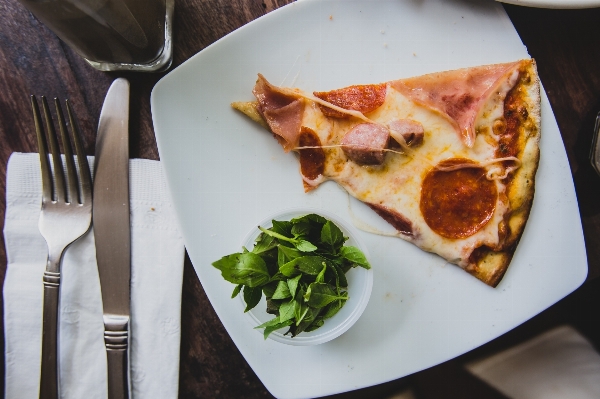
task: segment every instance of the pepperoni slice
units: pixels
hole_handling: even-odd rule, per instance
[[[486,170],[470,160],[459,158],[453,158],[442,162],[428,172],[422,184],[420,206],[421,212],[426,222],[431,229],[441,236],[452,239],[466,238],[474,234],[486,225],[492,218],[495,208],[498,194],[495,182],[486,178]],[[440,166],[445,168],[459,165],[474,165],[447,171],[439,170]]]
[[[367,113],[373,111],[379,107],[384,103],[386,94],[386,83],[374,85],[357,85],[326,92],[314,92],[313,94],[317,97],[332,104],[345,109]],[[343,113],[324,106],[319,105],[323,114],[330,117],[343,118],[349,117],[349,115]]]
[[[315,179],[324,172],[325,158],[324,150],[320,148],[321,144],[319,136],[311,129],[302,125],[299,137],[299,147],[319,147],[317,148],[309,148],[299,149],[301,171],[302,175],[311,180]]]

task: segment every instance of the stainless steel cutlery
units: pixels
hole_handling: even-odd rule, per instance
[[[36,98],[32,95],[31,102],[39,150],[42,182],[42,204],[39,222],[39,229],[48,246],[48,255],[46,268],[43,278],[44,295],[43,302],[42,360],[39,398],[59,398],[58,340],[59,298],[62,259],[65,249],[89,230],[92,216],[92,191],[90,171],[79,133],[68,101],[65,102],[77,157],[74,157],[65,122],[59,100],[55,99],[56,116],[65,157],[66,175],[60,153],[56,132],[45,96],[41,98],[48,139],[45,136],[38,104]],[[49,145],[53,167],[50,165],[47,141]],[[79,172],[75,166],[75,158],[79,165]]]
[[[39,229],[48,246],[48,259],[44,277],[42,360],[39,397],[43,399],[57,399],[60,395],[58,338],[61,262],[66,248],[89,230],[92,220],[96,246],[96,256],[100,281],[103,307],[104,338],[107,355],[108,396],[112,399],[124,399],[129,397],[129,363],[128,359],[130,314],[130,256],[129,163],[128,122],[129,108],[129,81],[120,78],[115,80],[109,89],[101,112],[98,129],[94,175],[94,204],[92,208],[92,178],[79,133],[68,100],[66,106],[72,133],[76,156],[74,157],[60,103],[55,99],[56,117],[62,143],[65,167],[60,152],[56,131],[46,99],[41,99],[46,128],[44,130],[37,100],[33,95],[31,101],[39,149],[42,183],[42,202]],[[75,165],[76,160],[79,165],[78,171]]]
[[[105,332],[104,337],[107,354],[108,370],[108,392],[111,399],[128,398],[128,346],[130,319],[130,229],[128,121],[129,113],[129,82],[122,77],[114,81],[109,89],[104,102],[99,121],[95,160],[93,226],[96,244],[96,256],[101,286]]]

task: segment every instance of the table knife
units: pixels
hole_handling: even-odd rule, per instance
[[[96,142],[94,182],[94,190],[93,227],[103,306],[104,337],[107,354],[108,378],[108,398],[113,399],[123,399],[129,397],[128,360],[128,346],[130,319],[130,265],[131,251],[130,228],[129,177],[129,142],[128,133],[129,111],[129,83],[126,79],[120,78],[114,81],[108,91],[101,111]]]

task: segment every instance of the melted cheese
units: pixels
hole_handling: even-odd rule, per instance
[[[470,255],[474,249],[483,245],[493,248],[499,245],[498,226],[503,219],[508,207],[505,201],[505,187],[499,179],[494,180],[499,195],[492,218],[483,228],[470,237],[457,240],[442,237],[429,228],[420,211],[421,186],[425,175],[440,162],[452,158],[466,158],[482,164],[489,164],[495,157],[497,138],[493,134],[492,123],[503,115],[503,102],[507,92],[514,86],[519,72],[515,71],[492,93],[480,112],[475,126],[478,133],[472,148],[468,148],[461,140],[454,127],[448,119],[435,110],[415,103],[388,85],[384,104],[368,115],[368,120],[386,126],[389,122],[399,119],[409,119],[417,121],[423,125],[425,133],[423,144],[406,154],[386,152],[384,164],[377,166],[361,166],[348,159],[339,145],[344,134],[361,121],[357,118],[339,119],[324,117],[316,102],[307,99],[302,124],[317,133],[326,154],[325,171],[317,179],[305,182],[315,186],[328,179],[338,183],[357,199],[367,203],[384,206],[401,214],[412,222],[413,236],[399,235],[403,239],[410,241],[424,250],[436,253],[459,266],[466,267]],[[502,167],[494,166],[496,175],[502,174]]]

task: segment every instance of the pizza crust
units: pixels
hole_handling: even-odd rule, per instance
[[[257,100],[252,102],[235,102],[231,103],[231,107],[243,113],[247,116],[254,121],[258,123],[266,129],[269,130],[269,126],[262,116],[258,110],[258,104]]]
[[[494,250],[488,249],[484,251],[474,264],[468,266],[465,270],[492,287],[496,287],[503,277],[511,261],[523,232],[530,213],[535,191],[535,177],[539,162],[540,155],[539,146],[541,127],[540,98],[540,85],[535,62],[531,60],[524,68],[520,80],[512,91],[519,90],[519,99],[527,110],[527,117],[522,120],[519,129],[518,153],[517,157],[522,161],[521,166],[515,171],[511,181],[507,184],[506,193],[509,203],[509,209],[506,222],[508,229],[507,236],[501,248]]]

